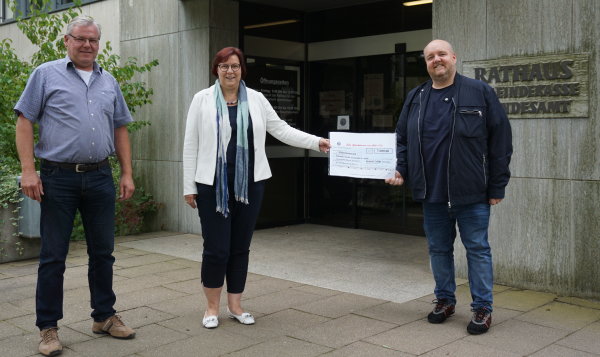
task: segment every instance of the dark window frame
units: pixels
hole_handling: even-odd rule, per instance
[[[45,10],[50,13],[55,12],[62,11],[71,7],[75,4],[73,0],[52,0],[47,5]],[[13,13],[11,18],[5,18],[6,11],[8,8],[10,0],[0,0],[0,8],[2,16],[0,18],[0,26],[5,24],[14,23],[16,20]],[[29,9],[32,2],[37,2],[42,0],[16,0],[17,5],[16,7],[17,13],[24,14],[25,17],[29,17],[30,13]],[[104,1],[102,0],[81,0],[81,6],[86,5],[97,2]]]
[[[0,24],[2,24],[6,22],[14,20],[13,19],[13,17],[9,18],[7,18],[7,13],[9,9],[9,3],[8,5],[9,0],[0,0]]]

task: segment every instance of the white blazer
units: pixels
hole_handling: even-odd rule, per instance
[[[196,93],[192,101],[188,113],[186,125],[183,152],[183,195],[197,194],[196,182],[213,186],[215,176],[217,152],[217,138],[216,109],[213,86]],[[254,181],[264,180],[272,176],[266,155],[265,149],[266,131],[279,140],[291,146],[319,151],[319,142],[320,138],[289,126],[285,121],[279,118],[277,114],[263,94],[247,87],[247,96],[253,131],[255,160],[254,165]],[[231,136],[231,126],[227,122],[225,128],[228,143]]]

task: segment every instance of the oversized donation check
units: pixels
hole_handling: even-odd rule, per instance
[[[330,132],[330,141],[331,145],[329,159],[329,174],[332,176],[342,176],[360,178],[364,178],[381,179],[394,177],[396,166],[396,139],[394,133],[362,133]]]

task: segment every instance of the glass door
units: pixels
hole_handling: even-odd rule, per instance
[[[265,194],[256,227],[263,228],[304,222],[305,214],[305,178],[306,154],[304,149],[294,148],[282,143],[267,133],[266,146],[265,148],[273,176],[266,181]],[[245,81],[248,87],[261,92],[269,101],[281,119],[285,120],[289,125],[301,130],[306,130],[304,121],[302,97],[303,79],[303,66],[301,62],[267,58],[249,57],[247,61],[248,72]]]
[[[393,134],[407,91],[428,78],[423,60],[419,53],[383,55],[315,62],[310,64],[311,94],[311,117],[310,124],[311,132],[325,137],[331,131],[346,130],[352,132],[371,133],[384,132]],[[319,158],[311,158],[309,164],[309,214],[311,222],[340,226],[409,234],[423,235],[421,204],[412,201],[410,190],[403,187],[393,187],[385,184],[382,180],[361,179],[327,176],[327,159]],[[343,125],[346,118],[350,122]]]

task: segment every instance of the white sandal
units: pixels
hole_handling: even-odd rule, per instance
[[[251,325],[255,323],[255,319],[254,318],[250,313],[246,312],[244,312],[240,315],[236,315],[234,314],[228,309],[229,318],[237,320],[240,323],[246,325]]]
[[[215,315],[207,316],[205,315],[203,318],[202,322],[204,327],[208,329],[212,329],[218,327],[219,323],[218,318],[219,317]]]

